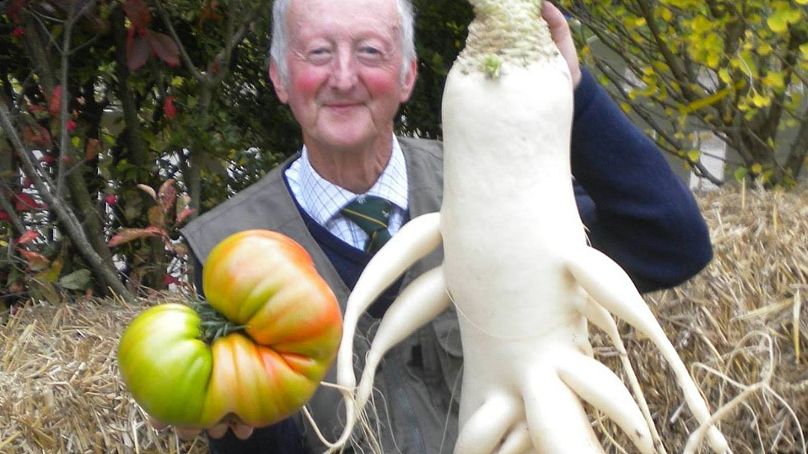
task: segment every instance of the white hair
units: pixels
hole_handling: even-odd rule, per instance
[[[286,59],[289,43],[289,34],[287,17],[292,0],[274,0],[272,15],[272,31],[270,51],[270,58],[275,62],[282,84],[288,84],[288,68]],[[401,80],[405,80],[409,76],[410,62],[416,58],[414,39],[414,12],[411,0],[395,0],[400,18],[402,59]]]

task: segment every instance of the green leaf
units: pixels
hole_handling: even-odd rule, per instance
[[[58,282],[61,287],[70,290],[84,290],[88,288],[92,282],[92,273],[87,269],[80,269],[60,278]]]

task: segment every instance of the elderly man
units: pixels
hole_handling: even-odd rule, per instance
[[[410,218],[440,209],[442,186],[442,154],[439,142],[396,137],[392,126],[399,106],[409,98],[415,84],[417,67],[413,41],[413,13],[409,0],[275,0],[270,75],[279,99],[288,105],[302,129],[304,149],[255,184],[182,229],[184,235],[201,266],[212,247],[229,234],[246,229],[265,228],[283,232],[304,245],[342,304],[376,248]],[[586,71],[581,71],[566,21],[556,8],[547,3],[544,12],[554,39],[567,60],[575,85],[575,116],[572,141],[572,163],[579,209],[592,243],[622,265],[642,291],[674,286],[698,272],[710,260],[712,252],[705,224],[694,201],[650,140],[631,124]],[[372,427],[378,431],[383,452],[428,453],[451,452],[456,434],[456,395],[462,362],[455,316],[449,311],[397,346],[384,360],[376,382],[379,389]],[[224,425],[210,431],[212,452],[321,452],[323,448],[310,425],[298,416],[272,426],[254,429],[232,423],[232,432]],[[334,440],[340,431],[340,398],[336,390],[320,389],[309,405],[313,417],[326,436]],[[399,288],[442,259],[433,253],[376,301],[363,325],[366,332],[394,298]],[[373,204],[382,208],[388,228],[382,232],[369,230],[352,213]]]

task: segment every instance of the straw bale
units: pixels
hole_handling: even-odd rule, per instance
[[[205,441],[200,437],[190,442],[181,442],[173,432],[159,433],[149,426],[147,417],[137,406],[120,379],[115,355],[119,338],[126,324],[149,303],[144,301],[143,306],[129,305],[120,301],[84,301],[68,304],[28,303],[0,327],[0,449],[0,453],[177,453],[207,453]]]
[[[802,187],[790,192],[771,192],[734,187],[699,195],[699,202],[709,225],[714,248],[714,259],[702,273],[677,288],[647,295],[646,299],[682,358],[689,367],[713,411],[723,408],[726,413],[719,424],[735,453],[805,453],[806,425],[808,421],[808,304],[804,304],[808,290],[808,188]],[[680,452],[686,444],[688,436],[697,426],[682,403],[681,394],[665,362],[650,343],[624,324],[620,324],[627,350],[661,437],[669,452]],[[613,452],[631,445],[613,424],[600,417],[596,422]],[[596,354],[614,370],[621,370],[616,351],[595,331]]]
[[[723,415],[720,425],[735,453],[804,453],[805,428],[799,422],[808,421],[808,369],[805,352],[808,348],[808,243],[808,188],[785,193],[730,189],[698,195],[710,228],[715,250],[714,261],[697,277],[675,289],[647,295],[647,300],[692,373],[714,411],[720,408]],[[132,306],[119,301],[84,301],[68,304],[28,303],[0,327],[0,453],[168,452],[198,453],[207,451],[202,436],[191,442],[180,442],[172,431],[157,432],[148,425],[147,418],[123,387],[114,355],[123,327],[147,305],[162,302],[155,298]],[[664,361],[650,343],[621,322],[621,333],[653,418],[668,452],[681,452],[696,426]],[[593,423],[609,452],[634,452],[624,436],[606,418],[593,412]],[[623,374],[617,352],[595,328],[591,329],[596,356],[619,374]]]

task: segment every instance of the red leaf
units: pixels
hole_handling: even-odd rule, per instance
[[[0,221],[10,221],[11,219],[9,214],[5,211],[1,209],[0,210]]]
[[[53,116],[58,115],[61,109],[61,103],[62,89],[63,91],[62,85],[56,85],[52,91],[48,107],[49,113]]]
[[[26,143],[43,147],[47,147],[51,146],[51,136],[49,130],[38,124],[30,126],[23,127],[23,139]]]
[[[21,248],[17,250],[25,259],[27,261],[30,268],[36,270],[40,270],[48,267],[49,261],[44,255]]]
[[[193,214],[195,210],[189,207],[185,207],[177,216],[176,223],[177,225],[181,224],[189,217]]]
[[[71,119],[67,121],[66,130],[67,128],[68,133],[72,133],[75,131],[77,124],[75,120]]]
[[[46,206],[43,204],[34,200],[29,194],[20,193],[15,195],[15,210],[19,212],[23,212],[46,208]]]
[[[104,200],[107,205],[111,206],[115,206],[118,202],[118,196],[114,194],[109,194],[104,197]]]
[[[6,12],[11,19],[16,24],[20,23],[21,19],[20,15],[23,9],[29,1],[26,0],[12,0],[8,6]]]
[[[27,230],[16,240],[17,244],[23,244],[31,242],[39,236],[39,233],[33,230]]]
[[[132,241],[138,239],[143,238],[163,236],[167,236],[163,229],[152,227],[146,228],[129,228],[123,229],[116,234],[109,240],[108,245],[110,247],[115,247]]]
[[[148,42],[143,36],[130,34],[127,39],[127,65],[130,71],[135,71],[144,65],[150,57],[150,51]]]
[[[149,30],[146,35],[149,41],[151,48],[159,58],[171,67],[175,67],[179,65],[179,48],[172,38],[166,34]]]
[[[93,138],[89,138],[86,145],[85,150],[85,160],[90,161],[94,160],[98,155],[101,149],[101,143],[99,139]]]
[[[46,165],[52,165],[56,162],[56,158],[51,154],[49,153],[45,153],[40,159],[41,162]]]
[[[174,186],[175,179],[168,179],[160,187],[158,192],[159,202],[163,212],[166,213],[172,208],[176,199],[176,190]]]
[[[174,96],[167,96],[164,100],[163,105],[163,109],[165,117],[171,120],[175,118],[177,113],[176,108],[174,104]]]
[[[180,283],[179,279],[171,275],[165,273],[164,277],[163,282],[165,285],[178,284]]]
[[[217,10],[218,6],[218,2],[215,0],[204,3],[202,10],[200,12],[200,16],[198,24],[200,26],[207,21],[219,22],[222,18],[221,14],[219,14]]]
[[[141,32],[143,31],[150,22],[152,18],[147,5],[143,0],[126,0],[123,6],[125,14],[136,28]]]
[[[13,29],[11,33],[12,38],[18,39],[23,37],[25,33],[25,30],[21,27],[18,26]]]
[[[28,104],[27,109],[30,113],[34,114],[46,111],[45,107],[41,105],[37,104]]]

